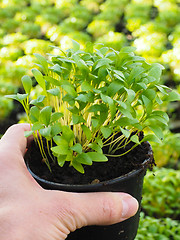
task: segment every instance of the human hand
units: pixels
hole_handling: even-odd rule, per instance
[[[30,127],[28,124],[18,124],[10,127],[0,141],[0,239],[3,240],[43,240],[64,240],[70,232],[87,225],[104,225],[113,224],[124,220],[132,216],[137,212],[138,206],[138,202],[134,198],[127,194],[123,193],[112,193],[108,192],[104,193],[73,193],[51,190],[46,190],[39,186],[27,170],[23,157],[25,153],[27,145],[30,143],[30,138],[26,139],[24,136],[24,131],[28,131]]]

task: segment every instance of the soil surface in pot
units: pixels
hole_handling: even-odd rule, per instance
[[[150,163],[151,167],[154,163],[153,153],[152,153],[150,144],[147,142],[145,142],[135,148],[127,154],[121,157],[113,157],[109,158],[108,162],[101,163],[95,162],[90,166],[84,166],[85,171],[84,175],[78,172],[72,167],[69,167],[69,163],[67,161],[63,167],[58,166],[58,164],[53,164],[51,161],[51,166],[52,172],[50,172],[46,165],[42,160],[42,157],[39,151],[39,147],[33,141],[30,148],[27,152],[25,159],[28,158],[30,169],[38,176],[46,180],[63,184],[91,184],[109,180],[120,176],[126,174],[135,169],[138,169],[145,160],[150,158],[151,159]],[[127,148],[131,148],[133,143],[128,144]],[[120,151],[123,152],[124,148]],[[119,151],[118,154],[121,152]]]

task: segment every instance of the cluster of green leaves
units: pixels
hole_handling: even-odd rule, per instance
[[[32,127],[30,134],[34,134],[40,147],[43,157],[50,166],[41,141],[38,140],[37,131],[47,140],[47,145],[49,150],[49,142],[51,142],[51,149],[60,166],[64,165],[65,161],[69,161],[72,166],[80,172],[84,172],[83,164],[91,165],[93,161],[107,161],[107,157],[114,155],[118,157],[117,151],[127,145],[130,141],[134,142],[133,148],[142,142],[149,141],[160,142],[163,137],[163,128],[167,125],[168,119],[167,114],[158,108],[163,102],[178,99],[180,96],[165,86],[160,84],[160,78],[163,67],[159,64],[147,64],[143,58],[134,55],[134,47],[126,47],[118,51],[101,45],[96,49],[94,45],[89,43],[85,51],[80,50],[80,46],[77,42],[73,41],[73,48],[68,50],[61,55],[51,56],[51,60],[47,60],[39,54],[35,54],[38,61],[38,66],[40,70],[36,69],[31,70],[38,84],[42,89],[42,94],[37,97],[37,99],[29,100],[32,87],[32,79],[28,76],[23,76],[22,81],[25,90],[25,94],[10,95],[9,97],[17,100],[22,103]],[[139,137],[139,133],[147,129],[151,131],[140,142]],[[104,155],[102,150],[106,146],[110,151]],[[53,139],[57,146],[52,147],[52,141]],[[116,137],[119,132],[123,133]]]
[[[146,213],[150,216],[161,218],[159,217],[172,217],[170,218],[176,219],[179,217],[180,213],[179,204],[180,206],[180,170],[176,170],[163,168],[155,168],[155,171],[153,175],[153,173],[149,171],[145,177],[144,181],[143,192],[142,207]]]
[[[141,215],[139,227],[137,235],[135,239],[136,240],[145,240],[143,239],[152,240],[169,240],[171,239],[176,240],[180,240],[180,225],[178,220],[173,220],[169,218],[156,219],[148,216],[145,216],[142,212]]]

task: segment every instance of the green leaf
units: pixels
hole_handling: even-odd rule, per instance
[[[103,125],[100,129],[102,133],[104,138],[106,139],[112,134],[112,130],[108,127],[105,127]]]
[[[101,153],[102,153],[102,148],[99,146],[100,145],[94,142],[92,144],[91,142],[88,146],[88,147],[96,152]]]
[[[91,84],[86,81],[83,81],[82,85],[81,86],[82,91],[89,91],[93,89],[94,88],[90,85]]]
[[[5,97],[13,99],[19,101],[22,105],[23,100],[25,100],[27,98],[28,94],[20,94],[18,93],[16,94],[12,95],[14,94],[10,95],[5,95]]]
[[[72,41],[73,45],[73,49],[74,51],[78,51],[80,49],[80,45],[77,41],[73,40]]]
[[[162,73],[162,69],[164,69],[164,68],[161,64],[155,63],[154,63],[150,66],[152,66],[150,70],[149,71],[148,75],[154,77],[158,83],[158,80],[159,82]]]
[[[131,133],[129,133],[131,132],[125,129],[120,127],[120,129],[123,135],[127,138],[129,138]]]
[[[58,88],[55,88],[47,90],[47,92],[54,96],[60,97],[60,89]]]
[[[64,163],[65,163],[66,155],[58,155],[57,160],[59,166],[62,167],[63,167]]]
[[[127,117],[121,117],[120,119],[115,122],[115,126],[126,127],[132,125],[132,126],[140,122],[136,119],[132,119],[131,117],[131,119]]]
[[[34,131],[38,131],[43,128],[44,128],[44,125],[38,122],[35,122],[32,127],[33,132]]]
[[[72,56],[74,61],[75,61],[76,64],[79,69],[83,72],[89,73],[88,72],[90,71],[84,60],[81,58],[79,57],[81,56],[79,56],[76,54]]]
[[[111,62],[113,61],[108,58],[101,58],[103,59],[98,59],[95,63],[93,67],[93,71],[94,71],[99,68],[103,66],[106,67],[111,63],[113,63]]]
[[[149,115],[152,111],[152,107],[153,103],[152,105],[152,100],[151,100],[145,96],[143,95],[142,94],[142,99],[146,109],[146,111]]]
[[[57,86],[61,86],[61,82],[60,81],[49,76],[44,76],[44,78],[45,80],[53,85]]]
[[[180,99],[180,94],[174,90],[172,90],[172,91],[168,93],[168,96],[164,96],[163,99],[163,101],[168,101],[166,102],[173,101],[179,101]]]
[[[30,94],[32,86],[32,81],[30,77],[26,75],[21,78],[21,79],[24,89],[27,94]]]
[[[82,147],[80,143],[76,143],[78,144],[73,145],[70,149],[80,154],[82,153]]]
[[[124,87],[124,86],[125,85],[120,82],[114,81],[111,83],[110,84],[107,88],[107,95],[110,96],[114,97],[114,96],[118,91]]]
[[[40,134],[44,137],[49,140],[51,140],[51,126],[48,127],[40,129]]]
[[[95,152],[89,152],[85,154],[89,155],[87,156],[90,157],[92,161],[97,162],[104,162],[108,161],[108,159],[104,154]]]
[[[155,134],[159,139],[163,140],[164,135],[162,130],[161,127],[160,127],[157,125],[150,125],[149,127]]]
[[[139,139],[140,138],[136,135],[132,135],[134,136],[131,136],[130,140],[133,142],[137,144],[140,144]]]
[[[81,127],[83,131],[86,136],[87,140],[90,140],[92,135],[91,130],[85,125],[81,125]]]
[[[46,97],[44,95],[40,95],[40,96],[37,97],[39,98],[30,101],[30,104],[34,105],[38,107],[43,107],[44,106],[43,102]]]
[[[142,67],[138,66],[134,68],[133,68],[129,76],[128,82],[130,82],[144,72],[146,70]]]
[[[48,73],[48,63],[46,59],[47,58],[45,58],[41,55],[37,53],[34,53],[34,55],[37,59],[43,72],[46,74]]]
[[[55,140],[57,141],[53,140],[57,143],[58,141],[58,146],[53,147],[51,148],[52,152],[56,153],[54,154],[63,155],[67,155],[69,152],[69,148],[68,143],[65,139],[61,138],[61,139],[56,140],[58,139]],[[56,136],[52,139],[55,139],[55,137],[59,137],[61,136]]]
[[[145,136],[141,141],[142,142],[148,141],[157,143],[161,143],[161,141],[156,135],[152,134],[149,134]]]
[[[71,130],[69,126],[62,126],[62,131],[64,139],[66,139],[67,142],[70,142],[74,140],[74,134],[72,130]]]
[[[74,125],[77,124],[81,123],[85,123],[86,122],[82,116],[74,114],[72,114],[72,121]]]
[[[87,101],[88,103],[88,98],[87,94],[79,94],[77,98],[76,96],[76,100],[81,101],[86,103]]]
[[[34,106],[33,105],[30,109],[30,112],[29,117],[31,122],[34,123],[39,121],[39,117],[40,111],[38,107]]]
[[[62,128],[60,123],[56,123],[52,125],[51,128],[51,133],[52,137],[53,137],[58,134],[62,131]]]
[[[40,116],[39,121],[45,125],[46,126],[48,126],[50,122],[51,118],[52,108],[51,106],[47,106],[43,108],[40,112]]]
[[[80,163],[75,160],[72,161],[72,166],[79,172],[83,174],[84,173],[84,169],[81,163]]]
[[[74,97],[77,97],[77,93],[74,88],[73,86],[69,85],[65,85],[67,84],[60,86],[70,95]]]
[[[43,90],[47,90],[46,89],[45,79],[44,79],[42,74],[39,70],[35,69],[32,69],[32,72],[35,78],[38,83],[42,88]]]
[[[92,165],[92,160],[88,155],[87,153],[81,153],[80,155],[79,153],[75,159],[76,161],[82,164],[88,165]]]
[[[53,123],[57,121],[62,117],[63,117],[63,113],[59,112],[55,112],[53,113],[52,113],[51,117],[51,121],[49,122]]]
[[[126,91],[128,95],[127,98],[127,102],[130,102],[131,103],[135,98],[136,93],[131,89],[124,88]]]
[[[142,94],[144,95],[142,96],[146,96],[150,101],[151,99],[151,101],[155,99],[156,95],[156,94],[155,90],[151,89],[148,89],[144,90]]]
[[[33,131],[25,131],[24,134],[25,137],[28,137],[32,135],[33,133]]]

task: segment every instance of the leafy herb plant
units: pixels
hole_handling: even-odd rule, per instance
[[[26,132],[26,136],[33,134],[35,140],[39,146],[43,159],[51,172],[50,161],[56,162],[62,167],[66,161],[78,171],[84,173],[83,165],[92,165],[93,162],[102,162],[107,161],[109,156],[120,157],[118,150],[124,148],[130,142],[134,143],[133,147],[129,150],[124,152],[123,155],[143,142],[148,141],[160,142],[163,137],[163,128],[167,125],[168,117],[164,111],[160,110],[160,106],[166,101],[180,99],[179,95],[160,83],[160,78],[163,67],[159,64],[148,64],[145,59],[134,54],[135,47],[127,47],[123,48],[119,51],[100,45],[95,46],[89,43],[84,51],[80,50],[80,46],[77,42],[73,41],[73,47],[59,55],[55,56],[49,54],[48,60],[39,54],[34,54],[38,62],[38,68],[32,69],[32,73],[43,92],[35,99],[31,100],[32,80],[28,75],[22,76],[22,83],[26,93],[7,96],[17,100],[23,105],[31,127],[31,132]],[[142,131],[147,133],[141,140],[139,136]],[[45,151],[45,146],[43,141],[43,137],[46,139],[47,151]],[[103,153],[103,147],[108,148],[108,153]]]

